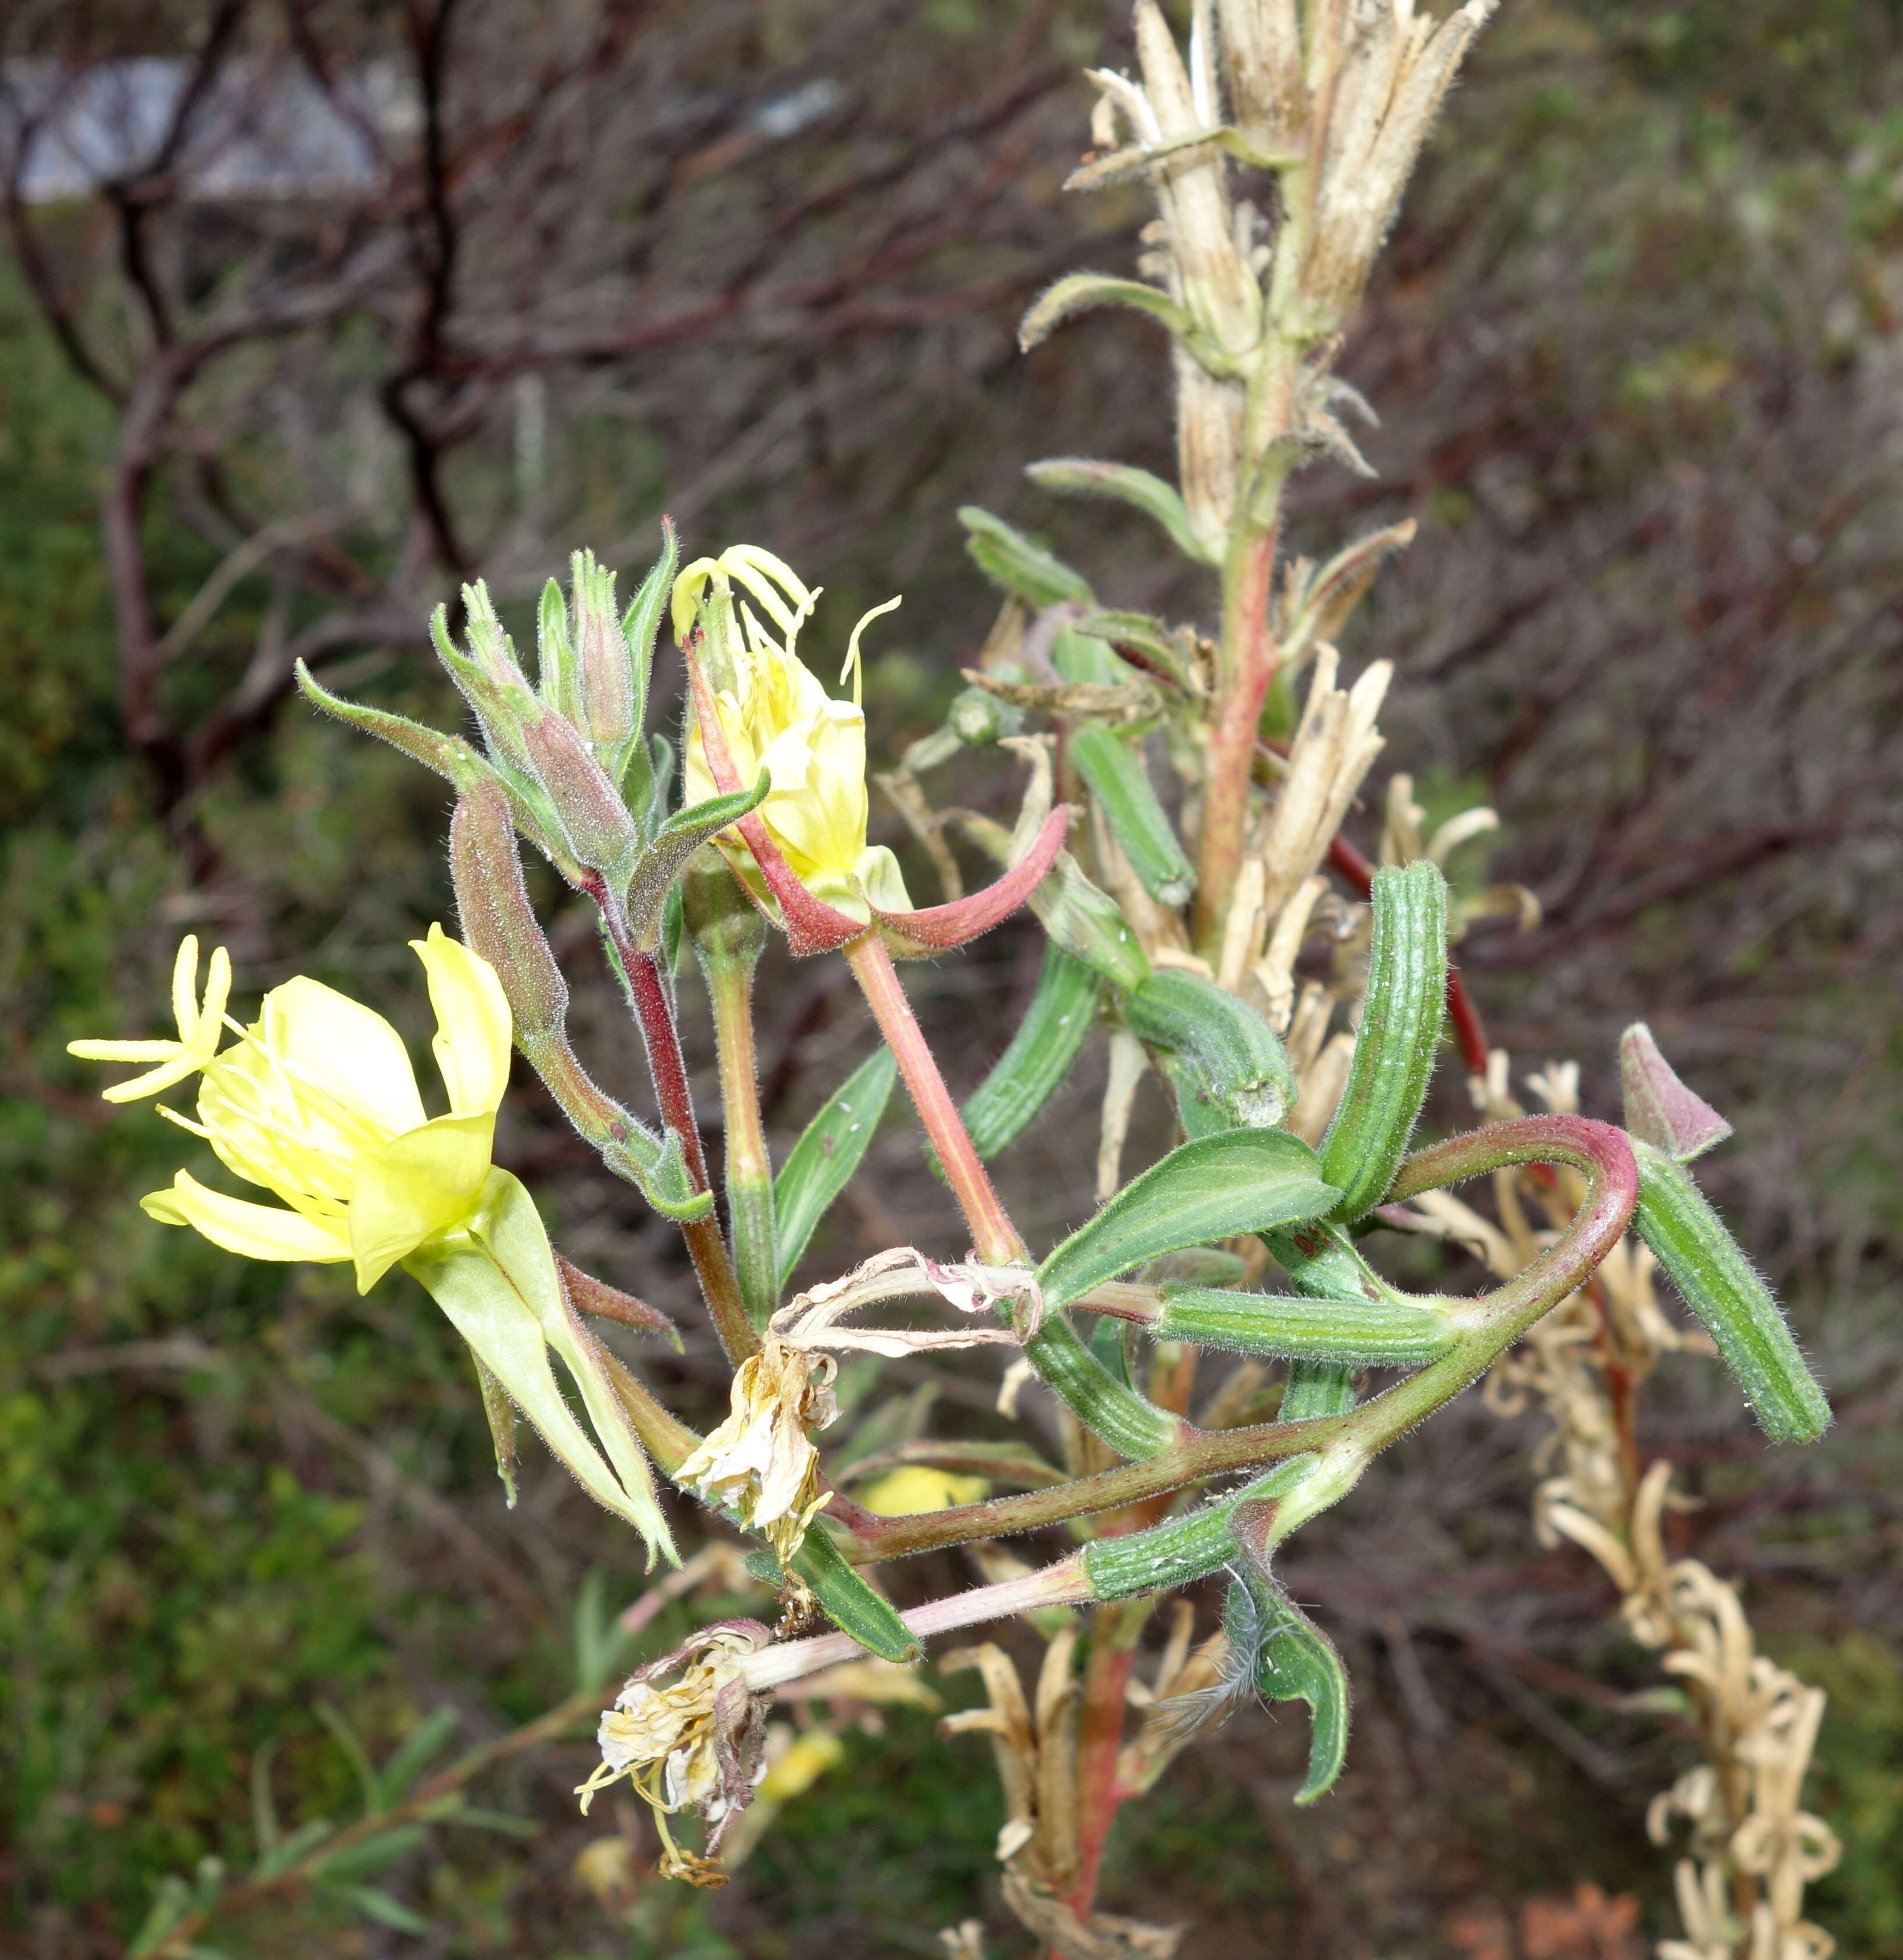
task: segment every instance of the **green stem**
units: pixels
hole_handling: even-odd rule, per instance
[[[1569,1164],[1586,1174],[1585,1201],[1559,1239],[1519,1275],[1481,1299],[1448,1312],[1456,1342],[1446,1355],[1346,1414],[1210,1432],[1185,1428],[1181,1440],[1154,1456],[1058,1486],[861,1527],[851,1555],[877,1560],[1035,1529],[1151,1498],[1204,1478],[1346,1446],[1363,1457],[1373,1456],[1470,1385],[1525,1331],[1580,1286],[1621,1236],[1637,1200],[1637,1176],[1625,1133],[1609,1125],[1573,1117],[1540,1116],[1492,1125],[1420,1151],[1402,1166],[1391,1196],[1399,1199],[1516,1163]]]
[[[763,1329],[778,1303],[777,1260],[772,1170],[760,1108],[751,994],[756,960],[746,956],[709,955],[702,952],[701,963],[712,1002],[725,1130],[724,1173],[733,1251],[740,1290],[749,1320],[756,1331]]]

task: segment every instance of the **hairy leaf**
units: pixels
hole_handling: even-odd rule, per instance
[[[821,1218],[854,1173],[882,1116],[896,1078],[896,1061],[883,1045],[845,1080],[810,1122],[775,1180],[774,1211],[778,1284],[784,1289]]]

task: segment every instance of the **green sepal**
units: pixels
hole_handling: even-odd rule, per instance
[[[1158,904],[1173,909],[1185,903],[1195,889],[1195,873],[1153,787],[1139,747],[1099,724],[1084,724],[1072,729],[1068,752],[1090,789],[1141,883]]]
[[[1004,1052],[963,1107],[964,1123],[980,1158],[988,1161],[1010,1143],[1038,1114],[1072,1068],[1092,1028],[1103,982],[1096,972],[1054,943],[1048,943],[1036,988],[1025,1014]]]
[[[505,1508],[514,1510],[518,1499],[519,1456],[516,1433],[516,1408],[504,1387],[479,1357],[473,1355],[482,1402],[492,1439],[496,1467],[505,1493]]]
[[[1732,1235],[1682,1166],[1650,1144],[1635,1137],[1631,1141],[1640,1179],[1634,1220],[1641,1234],[1737,1377],[1765,1434],[1778,1442],[1809,1442],[1822,1435],[1832,1419],[1828,1402],[1805,1363],[1775,1300]]]
[[[631,1117],[622,1136],[593,1138],[609,1169],[635,1185],[652,1209],[677,1222],[693,1223],[707,1216],[714,1204],[711,1192],[695,1191],[688,1172],[679,1135],[670,1131],[659,1138]]]
[[[1382,1302],[1358,1302],[1166,1286],[1159,1317],[1149,1327],[1154,1338],[1240,1352],[1367,1366],[1409,1367],[1424,1364],[1449,1351],[1455,1338],[1442,1316],[1430,1308]]]
[[[527,1191],[511,1174],[492,1167],[485,1186],[481,1210],[471,1233],[428,1244],[403,1262],[558,1457],[598,1502],[636,1527],[649,1549],[678,1563],[669,1529],[658,1507],[648,1461],[600,1361],[598,1351],[568,1303],[543,1223]],[[600,1444],[579,1424],[555,1379],[549,1355],[558,1354],[581,1393]]]
[[[890,1603],[874,1590],[821,1529],[810,1528],[791,1563],[794,1574],[804,1582],[834,1624],[877,1657],[899,1664],[911,1664],[921,1659],[922,1648]],[[784,1586],[784,1573],[772,1550],[758,1547],[745,1555],[747,1570],[764,1583],[778,1589]]]
[[[1042,342],[1059,323],[1078,313],[1108,304],[1120,305],[1141,311],[1161,323],[1173,336],[1188,342],[1201,343],[1194,320],[1186,309],[1158,288],[1134,280],[1082,272],[1058,279],[1035,301],[1020,323],[1020,349],[1027,352]]]
[[[1160,968],[1119,998],[1120,1013],[1126,1027],[1147,1046],[1175,1059],[1176,1067],[1166,1065],[1186,1133],[1193,1137],[1224,1128],[1271,1128],[1294,1107],[1297,1089],[1284,1045],[1262,1017],[1242,1000],[1201,976],[1179,968]]]
[[[1332,1642],[1249,1558],[1244,1557],[1233,1568],[1236,1575],[1225,1614],[1225,1630],[1236,1653],[1252,1653],[1255,1687],[1270,1701],[1306,1701],[1311,1709],[1311,1739],[1306,1777],[1293,1800],[1300,1807],[1312,1804],[1332,1787],[1345,1762],[1351,1720],[1351,1696],[1347,1672]]]
[[[783,1290],[804,1253],[814,1229],[857,1169],[883,1113],[896,1077],[896,1063],[889,1048],[882,1045],[849,1076],[811,1120],[775,1177],[773,1198],[778,1284]]]
[[[1281,1131],[1238,1129],[1185,1144],[1128,1185],[1045,1259],[1037,1273],[1047,1309],[1061,1307],[1135,1265],[1166,1252],[1322,1215],[1336,1204],[1341,1193],[1323,1178],[1316,1153],[1300,1140]]]
[[[564,880],[579,889],[584,877],[544,789],[525,774],[481,756],[468,743],[398,714],[348,700],[323,688],[301,660],[293,670],[298,689],[313,705],[346,724],[385,742],[446,779],[462,792],[492,785],[505,797],[516,828],[548,858]]]
[[[1325,1173],[1343,1194],[1332,1216],[1345,1222],[1360,1217],[1383,1200],[1405,1155],[1431,1077],[1444,1014],[1446,964],[1446,886],[1438,867],[1424,858],[1402,867],[1385,867],[1376,873],[1373,884],[1373,919],[1368,989],[1348,1080],[1321,1149]]]
[[[642,733],[651,678],[653,654],[678,560],[678,539],[672,520],[662,517],[663,550],[624,612],[620,624],[632,665],[634,728],[619,769],[609,768],[632,810],[645,807],[654,787],[656,774]]]
[[[1330,1361],[1297,1360],[1292,1365],[1278,1415],[1278,1421],[1290,1422],[1346,1414],[1356,1406],[1357,1398],[1355,1381],[1357,1371],[1352,1365]]]
[[[960,508],[956,515],[967,532],[967,551],[988,579],[1039,609],[1065,602],[1088,606],[1095,602],[1091,587],[1082,576],[1005,521],[974,505]]]
[[[1220,550],[1212,550],[1198,535],[1182,496],[1175,487],[1150,472],[1134,466],[1098,460],[1068,457],[1044,460],[1029,465],[1025,473],[1036,485],[1053,494],[1112,498],[1139,509],[1163,527],[1180,552],[1199,563],[1219,563]]]
[[[639,854],[630,873],[625,904],[628,926],[636,943],[650,953],[657,949],[667,897],[695,852],[759,805],[771,791],[770,775],[762,768],[751,789],[718,795],[683,810],[664,823]]]

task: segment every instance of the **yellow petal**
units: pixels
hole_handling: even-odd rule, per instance
[[[425,968],[438,1028],[432,1048],[449,1093],[451,1112],[458,1115],[493,1112],[500,1102],[508,1080],[512,1039],[511,1016],[499,979],[486,960],[444,933],[439,924],[432,924],[425,940],[409,942]]]
[[[192,1227],[216,1246],[240,1255],[260,1260],[336,1262],[348,1258],[351,1252],[341,1230],[291,1211],[230,1197],[201,1185],[186,1172],[180,1171],[171,1188],[149,1194],[142,1200],[142,1208],[158,1223]]]
[[[867,1509],[880,1516],[898,1516],[921,1514],[979,1500],[987,1494],[990,1486],[986,1479],[921,1465],[897,1466],[874,1482],[861,1494],[861,1501]]]
[[[196,987],[198,942],[196,935],[187,934],[180,942],[175,959],[171,989],[173,1013],[181,1039],[189,1042],[199,1018],[199,1002]]]
[[[407,1053],[396,1031],[383,1017],[322,983],[301,975],[271,991],[263,1001],[262,1036],[267,1048],[282,1058],[295,1079],[314,1087],[366,1118],[385,1135],[395,1135],[421,1126],[426,1119]]]
[[[354,1192],[348,1210],[348,1233],[360,1293],[365,1293],[393,1265],[427,1242],[466,1224],[477,1210],[489,1166],[493,1134],[492,1112],[437,1118],[360,1156],[355,1163]]]

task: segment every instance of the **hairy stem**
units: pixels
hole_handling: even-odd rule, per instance
[[[752,998],[754,962],[745,957],[704,957],[702,963],[712,1002],[725,1131],[724,1176],[737,1282],[749,1321],[756,1330],[763,1328],[778,1302],[772,1171],[760,1109]]]
[[[591,891],[626,984],[630,1004],[641,1030],[664,1124],[679,1139],[689,1177],[696,1193],[711,1189],[672,1006],[657,960],[634,940],[621,905],[599,878]],[[682,1228],[711,1318],[730,1360],[737,1364],[758,1350],[758,1340],[743,1304],[736,1274],[718,1222],[711,1214]]]
[[[1138,1643],[1154,1607],[1154,1599],[1141,1597],[1099,1605],[1092,1613],[1090,1641],[1080,1709],[1076,1776],[1077,1798],[1077,1877],[1066,1902],[1087,1923],[1096,1896],[1109,1831],[1127,1793],[1119,1780],[1127,1693]]]
[[[1514,1163],[1543,1163],[1571,1166],[1586,1174],[1585,1201],[1558,1240],[1519,1275],[1451,1316],[1457,1338],[1448,1354],[1346,1415],[1211,1432],[1187,1429],[1180,1440],[1151,1457],[1061,1485],[918,1516],[889,1519],[859,1533],[851,1556],[880,1559],[1034,1529],[1151,1498],[1211,1475],[1253,1468],[1344,1443],[1372,1456],[1472,1383],[1528,1328],[1581,1284],[1621,1236],[1637,1198],[1637,1179],[1630,1146],[1622,1130],[1580,1118],[1548,1115],[1491,1125],[1420,1151],[1402,1166],[1390,1195],[1398,1200]]]
[[[889,953],[875,930],[847,945],[845,953],[901,1072],[928,1139],[934,1147],[969,1227],[978,1257],[985,1263],[1002,1265],[1021,1260],[1026,1256],[1024,1243],[1006,1214],[911,1009]]]

